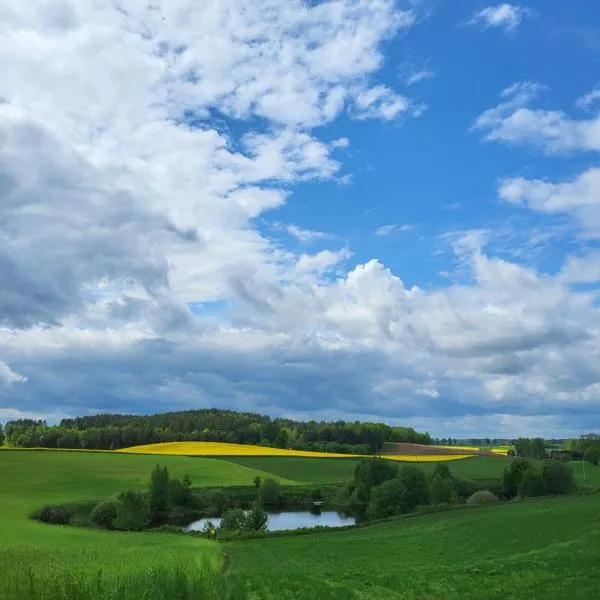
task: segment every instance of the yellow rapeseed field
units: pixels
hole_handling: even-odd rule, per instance
[[[27,450],[73,452],[122,453],[191,456],[258,456],[332,458],[361,458],[365,455],[316,452],[282,449],[267,447],[219,442],[170,442],[142,445],[116,450],[57,449],[39,448],[21,448],[0,446],[0,450]],[[471,458],[472,454],[410,455],[382,455],[382,457],[391,460],[405,462],[439,462]],[[505,455],[509,452],[507,448],[492,448],[491,452],[498,455]],[[457,450],[477,450],[472,447],[461,447],[437,446]]]
[[[202,442],[191,441],[187,442],[168,442],[136,446],[119,450],[119,452],[132,453],[195,456],[285,456],[308,457],[331,457],[346,458],[358,455],[289,450],[267,447],[219,442]]]
[[[291,450],[249,445],[236,444],[220,442],[191,442],[169,442],[136,446],[119,450],[119,452],[132,453],[195,456],[246,456],[309,457],[332,458],[353,458],[359,457],[363,455],[330,453]],[[472,455],[383,455],[382,457],[391,460],[406,462],[438,462],[468,458]]]
[[[492,453],[498,455],[507,456],[508,454],[508,448],[493,448],[489,451]]]

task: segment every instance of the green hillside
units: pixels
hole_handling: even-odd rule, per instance
[[[266,599],[413,600],[493,600],[520,599],[569,600],[597,598],[600,585],[598,566],[600,559],[600,499],[598,495],[548,499],[458,510],[398,520],[360,529],[326,534],[235,542],[227,545],[234,571],[233,576],[248,582],[256,598]]]

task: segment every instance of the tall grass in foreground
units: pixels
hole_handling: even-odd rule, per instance
[[[215,569],[207,563],[199,564],[192,562],[180,565],[157,566],[129,565],[128,569],[117,572],[104,572],[99,565],[97,570],[71,570],[67,564],[58,569],[48,569],[43,563],[43,556],[37,565],[30,561],[23,563],[20,553],[9,550],[0,550],[0,569],[2,573],[0,580],[0,599],[5,600],[246,600],[247,594],[241,582],[232,583],[226,574]]]

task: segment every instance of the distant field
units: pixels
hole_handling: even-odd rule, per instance
[[[344,481],[348,481],[352,478],[355,467],[361,461],[357,459],[319,459],[288,457],[228,457],[225,461],[255,469],[273,473],[280,477],[308,483],[322,483]],[[458,477],[469,479],[490,479],[501,476],[508,463],[508,459],[501,457],[486,456],[485,458],[479,457],[469,457],[449,463],[450,470]],[[436,462],[426,461],[409,463],[422,469],[427,473],[431,473],[435,469]]]
[[[188,456],[277,456],[347,458],[353,455],[292,450],[250,445],[226,443],[222,442],[191,442],[168,442],[135,446],[119,450],[122,453],[151,454]]]
[[[350,600],[504,600],[508,599],[537,600],[586,600],[598,597],[600,550],[600,514],[597,494],[515,503],[471,509],[465,509],[399,520],[360,529],[327,534],[234,542],[225,546],[231,556],[232,576],[247,583],[256,597],[261,599]]]
[[[168,442],[135,446],[117,451],[123,453],[189,456],[212,456],[235,457],[239,456],[262,457],[289,457],[322,458],[330,459],[337,458],[361,458],[361,455],[328,453],[283,449],[251,445],[234,444],[221,442]],[[434,446],[426,446],[415,444],[389,444],[390,448],[394,446],[402,450],[382,455],[385,459],[407,462],[433,462],[452,461],[468,457],[472,455],[458,453],[470,451],[468,449],[455,447],[454,452],[449,452],[448,447]]]
[[[349,481],[352,477],[356,466],[360,461],[354,458],[336,459],[328,458],[276,457],[264,456],[266,457],[232,457],[221,460],[225,462],[244,466],[249,468],[268,472],[285,479],[293,479],[299,482],[321,484],[343,482]]]

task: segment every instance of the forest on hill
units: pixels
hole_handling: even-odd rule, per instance
[[[376,453],[383,443],[389,441],[431,444],[432,440],[428,433],[420,433],[409,427],[390,426],[384,423],[334,421],[301,421],[283,418],[274,418],[264,415],[216,409],[203,409],[142,416],[137,415],[103,414],[64,419],[57,425],[48,425],[45,421],[25,419],[10,421],[5,426],[4,435],[7,444],[16,447],[72,448],[93,449],[116,449],[145,444],[175,441],[214,441],[258,445],[304,450],[362,454]]]

